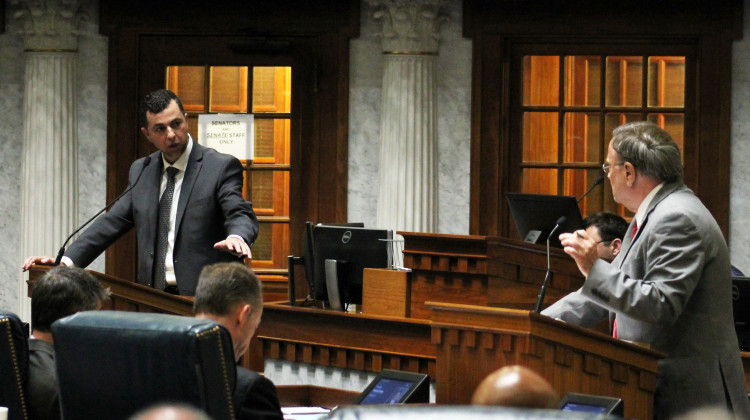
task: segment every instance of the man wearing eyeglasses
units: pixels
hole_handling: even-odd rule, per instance
[[[680,151],[668,133],[651,122],[634,122],[615,128],[603,169],[611,185],[614,199],[635,214],[622,242],[622,249],[610,264],[599,258],[596,240],[585,230],[559,235],[564,251],[573,258],[586,279],[581,289],[568,295],[546,309],[543,314],[582,326],[591,326],[614,315],[613,332],[617,338],[647,344],[668,356],[658,364],[659,372],[654,401],[655,419],[669,419],[693,409],[709,406],[727,407],[738,418],[750,418],[750,406],[741,358],[733,321],[729,253],[720,228],[710,213],[690,189],[683,184]]]
[[[583,226],[589,236],[597,245],[597,253],[600,258],[608,262],[612,262],[622,249],[622,241],[628,228],[628,222],[617,214],[606,212],[598,212],[590,215],[583,220]]]

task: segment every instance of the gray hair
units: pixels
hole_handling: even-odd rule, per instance
[[[681,180],[683,168],[679,148],[668,133],[653,122],[647,121],[639,121],[625,124],[614,129],[612,135],[612,147],[619,155],[623,162],[627,161],[634,165],[640,173],[660,181],[670,183]]]

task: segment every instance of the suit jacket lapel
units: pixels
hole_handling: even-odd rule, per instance
[[[194,141],[192,151],[190,155],[181,186],[180,193],[175,222],[175,238],[177,238],[188,201],[196,181],[201,171],[204,147],[195,142]]]
[[[143,175],[146,179],[144,185],[145,190],[143,196],[146,197],[145,204],[145,217],[143,221],[150,227],[146,230],[150,236],[145,242],[155,248],[155,240],[157,232],[159,199],[161,180],[163,169],[163,162],[161,156],[161,152],[154,152],[151,156],[153,162],[147,169],[148,172]],[[134,202],[134,207],[138,204]]]

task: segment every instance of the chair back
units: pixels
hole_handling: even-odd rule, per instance
[[[232,395],[237,380],[231,338],[227,330],[213,321],[173,315],[109,311],[86,311],[56,321],[52,326],[56,357],[62,415],[67,420],[100,418],[125,419],[141,409],[160,403],[183,402],[203,409],[214,419],[233,419],[235,414]]]
[[[28,368],[28,338],[22,322],[18,316],[10,312],[0,310],[0,373],[0,406],[8,407],[8,420],[23,420],[28,419],[28,411],[25,390]]]

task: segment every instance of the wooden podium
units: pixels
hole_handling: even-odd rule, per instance
[[[440,403],[461,404],[469,403],[474,390],[484,377],[493,371],[507,365],[523,365],[543,375],[560,394],[572,392],[618,397],[625,400],[625,418],[653,419],[653,400],[657,379],[657,362],[664,354],[549,318],[529,311],[432,302],[425,302],[432,313],[432,342],[436,347],[436,401]]]
[[[111,293],[110,299],[103,304],[103,309],[134,312],[162,313],[189,316],[193,314],[192,308],[193,302],[192,298],[174,295],[132,282],[120,279],[96,271],[86,270],[99,280],[103,286],[110,289]],[[34,282],[52,268],[51,266],[35,265],[29,271],[29,283],[28,296],[31,297]]]

